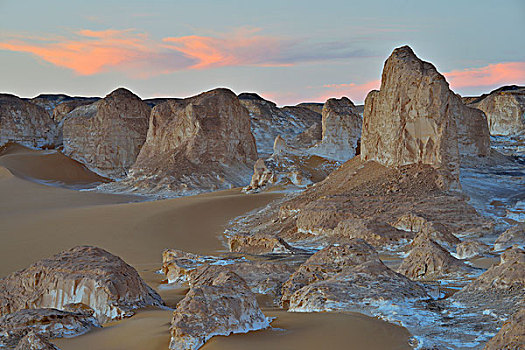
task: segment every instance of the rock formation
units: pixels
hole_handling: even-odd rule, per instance
[[[0,347],[5,346],[15,346],[23,338],[30,333],[46,338],[70,337],[80,335],[89,331],[93,328],[100,327],[97,321],[93,316],[93,310],[90,312],[77,312],[65,311],[49,308],[41,309],[23,309],[0,317]]]
[[[525,308],[521,308],[508,320],[505,323],[498,333],[485,345],[484,350],[513,350],[522,349],[525,345]]]
[[[505,86],[497,89],[488,94],[473,98],[468,98],[464,100],[469,106],[482,110],[486,114],[489,130],[492,135],[513,135],[520,134],[525,132],[525,87],[512,85],[514,86]]]
[[[412,244],[412,248],[408,256],[403,261],[397,271],[411,279],[416,280],[434,280],[447,275],[467,272],[471,269],[459,260],[451,256],[449,252],[425,235],[417,235]]]
[[[131,316],[137,308],[148,306],[159,306],[163,305],[161,298],[154,290],[145,284],[135,269],[117,257],[100,248],[85,246],[80,246],[60,253],[50,258],[40,260],[27,268],[16,272],[0,280],[0,316],[15,312],[22,309],[49,308],[64,309],[65,305],[72,303],[82,303],[92,308],[95,312],[95,316],[100,323]]]
[[[216,89],[179,101],[169,101],[155,107],[151,114],[150,125],[146,141],[125,183],[145,191],[157,192],[170,191],[185,195],[246,185],[249,181],[253,164],[257,158],[255,142],[250,130],[250,120],[247,112],[233,92],[226,89]]]
[[[525,244],[525,223],[518,223],[511,227],[501,234],[496,240],[494,246],[494,250],[501,251],[516,245],[523,247]]]
[[[296,107],[300,107],[307,108],[319,114],[322,114],[323,105],[324,105],[323,103],[309,102],[304,102],[296,105]]]
[[[258,154],[267,157],[272,153],[274,141],[277,136],[286,137],[288,142],[299,135],[316,123],[320,125],[321,119],[321,114],[305,106],[285,107],[281,108],[277,107],[275,103],[264,99],[258,95],[253,93],[243,93],[239,95],[240,102],[248,111],[250,116],[252,132],[256,140]]]
[[[91,170],[101,175],[115,179],[122,178],[127,174],[128,170],[135,161],[140,150],[146,138],[150,108],[138,97],[126,89],[120,88],[111,93],[101,100],[92,104],[78,107],[64,117],[63,126],[63,153],[84,164]]]
[[[417,163],[429,164],[452,175],[451,181],[457,180],[459,168],[459,155],[483,156],[489,153],[489,137],[484,114],[474,109],[464,106],[460,98],[451,91],[445,79],[432,64],[419,59],[407,45],[394,50],[385,63],[382,75],[381,87],[380,91],[371,91],[366,97],[361,144],[361,159],[366,160],[374,160],[389,167]]]
[[[230,272],[221,272],[208,283],[200,284],[192,287],[183,300],[179,302],[174,312],[170,330],[171,338],[169,349],[175,350],[198,349],[209,339],[217,335],[229,335],[233,333],[244,333],[269,327],[270,319],[266,318],[260,309],[254,295],[244,280],[234,273]]]
[[[83,98],[73,97],[57,105],[52,111],[52,118],[56,123],[60,123],[65,116],[76,108],[82,106],[91,104],[97,102],[100,98]]]
[[[54,147],[57,141],[57,128],[55,123],[43,108],[12,95],[6,94],[0,94],[0,147],[9,142],[15,142],[25,146],[33,148]]]
[[[487,253],[489,250],[489,246],[479,241],[473,240],[467,240],[458,244],[456,248],[456,254],[459,259],[467,259],[471,258]]]
[[[31,332],[24,336],[21,340],[16,347],[15,350],[61,350],[52,344],[45,338],[33,332]]]
[[[359,145],[361,136],[362,120],[356,109],[355,105],[348,98],[344,97],[340,99],[333,98],[326,101],[323,107],[322,114],[322,141],[310,149],[310,153],[343,162],[355,156]]]

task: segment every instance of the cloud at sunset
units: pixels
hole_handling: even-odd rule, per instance
[[[510,84],[520,84],[525,83],[525,62],[507,62],[503,63],[492,64],[478,68],[469,68],[461,70],[454,70],[444,74],[452,89],[460,89],[470,87],[485,87],[498,86]]]
[[[231,32],[209,36],[201,36],[195,35],[175,37],[167,37],[160,40],[154,40],[144,33],[138,33],[132,30],[107,30],[97,31],[86,29],[78,31],[67,37],[51,37],[47,38],[17,35],[0,40],[0,50],[30,53],[47,62],[59,67],[70,69],[79,75],[92,75],[114,70],[123,72],[133,77],[145,77],[189,69],[203,69],[228,66],[289,66],[306,62],[325,61],[365,55],[362,51],[349,49],[344,43],[309,43],[305,41],[281,38],[258,34],[259,29],[249,28],[241,28]]]

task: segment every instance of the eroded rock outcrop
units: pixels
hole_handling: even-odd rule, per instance
[[[97,321],[93,316],[93,310],[88,311],[65,311],[49,308],[41,309],[23,309],[0,317],[0,347],[5,346],[11,347],[16,345],[26,336],[31,333],[40,337],[47,338],[71,337],[86,333],[92,329],[100,326]]]
[[[270,321],[261,311],[254,295],[244,280],[234,273],[230,272],[221,272],[210,281],[192,287],[183,300],[179,302],[174,312],[170,330],[171,336],[169,348],[175,350],[198,349],[209,339],[217,335],[229,335],[233,333],[244,333],[269,327]]]
[[[496,240],[494,246],[494,250],[501,251],[511,247],[515,245],[523,247],[525,244],[525,223],[518,223],[511,227],[501,234]]]
[[[34,332],[30,332],[25,336],[21,340],[16,347],[15,350],[61,350],[51,343],[45,338],[39,335]]]
[[[27,147],[35,148],[52,147],[56,146],[58,136],[56,124],[42,107],[33,104],[13,95],[5,94],[0,94],[0,147],[9,142],[18,143]]]
[[[489,135],[484,114],[477,110],[464,106],[460,98],[451,91],[445,79],[431,63],[421,61],[407,45],[394,50],[386,62],[383,70],[380,91],[370,91],[366,99],[361,144],[361,159],[366,160],[373,160],[388,166],[397,166],[418,163],[428,164],[445,172],[445,176],[452,182],[457,181],[459,170],[459,155],[484,156],[489,152]]]
[[[458,244],[456,248],[456,254],[459,259],[467,259],[482,255],[486,253],[490,250],[489,246],[479,241],[473,240],[467,240]]]
[[[323,107],[322,114],[322,141],[309,150],[313,154],[343,162],[355,156],[357,152],[361,136],[362,120],[356,109],[355,105],[348,98],[344,97],[340,99],[333,98],[326,101]]]
[[[249,181],[252,167],[257,158],[255,140],[250,130],[250,121],[247,111],[240,103],[236,95],[228,89],[215,89],[181,101],[174,100],[160,104],[152,110],[147,139],[128,177],[123,183],[146,192],[160,192],[167,191],[185,195],[246,185]]]
[[[464,100],[470,106],[482,110],[486,115],[488,122],[489,130],[492,135],[515,135],[525,133],[525,87],[512,85],[514,86],[505,86],[497,89],[488,94],[475,98]]]
[[[16,272],[0,280],[0,315],[5,315],[23,309],[51,308],[64,309],[65,305],[72,303],[83,303],[94,310],[96,319],[101,323],[132,316],[135,309],[147,306],[162,306],[163,302],[158,294],[144,282],[135,269],[119,258],[102,249],[88,246],[80,246],[62,252],[50,258],[40,260],[27,268]]]
[[[146,139],[150,110],[149,106],[138,97],[128,90],[120,88],[111,93],[101,100],[95,103],[78,107],[64,117],[63,126],[63,136],[64,154],[84,164],[91,170],[101,175],[115,179],[123,178],[135,161],[140,150]]]
[[[512,317],[505,322],[497,334],[485,345],[484,350],[513,350],[522,349],[525,345],[525,308],[522,308],[515,313]]]
[[[53,119],[56,123],[60,123],[67,114],[71,112],[76,108],[82,106],[88,105],[97,102],[101,98],[85,98],[73,97],[69,99],[60,103],[53,109],[51,114]]]
[[[418,235],[411,244],[412,248],[408,256],[402,262],[397,271],[411,279],[416,280],[434,280],[447,275],[471,272],[471,268],[466,265],[461,261],[451,256],[449,252],[425,235]]]

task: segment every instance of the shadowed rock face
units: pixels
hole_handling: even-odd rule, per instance
[[[54,147],[57,141],[57,126],[45,110],[41,107],[21,99],[13,95],[5,94],[0,94],[0,146],[10,142],[15,142],[25,146],[33,148]]]
[[[131,316],[137,308],[153,305],[158,306],[163,305],[161,298],[154,290],[145,284],[135,269],[117,257],[100,248],[85,246],[80,246],[60,253],[50,258],[40,260],[27,268],[16,272],[0,280],[0,315],[5,315],[22,309],[47,308],[64,309],[65,305],[72,303],[82,303],[92,308],[98,321],[102,323]]]
[[[172,191],[182,194],[191,194],[246,185],[249,181],[252,167],[257,158],[257,153],[254,138],[250,130],[250,120],[247,112],[234,93],[226,89],[215,89],[181,101],[169,101],[155,107],[152,111],[147,139],[131,171],[130,176],[125,182],[149,192]]]
[[[509,319],[506,322],[497,334],[485,345],[484,350],[512,350],[523,349],[525,342],[525,308],[522,308]]]
[[[170,349],[175,350],[198,349],[209,339],[217,335],[229,335],[233,333],[244,333],[269,327],[271,321],[263,315],[259,307],[254,295],[244,280],[234,273],[230,272],[219,272],[215,277],[203,279],[203,283],[194,286],[178,304],[174,312],[170,330],[171,334]]]
[[[49,308],[44,309],[24,309],[0,317],[0,346],[15,346],[22,338],[31,333],[46,338],[70,337],[84,334],[93,328],[100,327],[97,321],[93,316],[93,309],[88,312],[79,312],[65,311]]]
[[[83,163],[91,170],[104,176],[116,179],[124,177],[135,160],[146,138],[150,108],[138,97],[126,89],[120,88],[111,93],[101,100],[92,104],[78,107],[64,117],[63,126],[63,136],[64,154]]]
[[[366,98],[365,105],[361,146],[361,159],[366,160],[374,160],[388,166],[397,166],[415,163],[424,163],[452,174],[451,180],[457,179],[459,171],[459,155],[486,156],[490,150],[488,129],[485,116],[477,110],[464,106],[460,98],[451,91],[445,79],[431,63],[421,61],[407,45],[394,50],[384,65],[380,90],[370,92]]]
[[[33,332],[31,332],[24,336],[21,340],[16,347],[15,350],[61,350],[52,344],[45,338]]]
[[[344,162],[355,156],[359,141],[361,137],[362,120],[354,104],[348,98],[344,97],[340,99],[333,98],[326,101],[323,107],[322,114],[322,141],[310,150],[310,153]]]
[[[506,86],[490,92],[490,94],[481,96],[477,98],[466,98],[464,101],[470,106],[481,110],[486,114],[488,122],[489,130],[492,135],[515,135],[525,132],[525,87],[513,86]]]
[[[65,116],[76,108],[82,106],[91,104],[97,102],[101,98],[81,98],[73,97],[70,99],[62,102],[55,107],[52,111],[52,117],[56,123],[60,123]]]

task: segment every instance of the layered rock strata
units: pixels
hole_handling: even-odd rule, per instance
[[[62,252],[50,258],[40,260],[27,268],[16,272],[0,280],[0,315],[5,315],[23,309],[53,308],[64,309],[65,305],[72,303],[83,303],[94,310],[94,316],[101,323],[119,319],[133,315],[135,309],[147,306],[162,306],[163,302],[159,295],[143,281],[134,268],[127,264],[121,259],[100,248],[85,246],[80,246]]]

